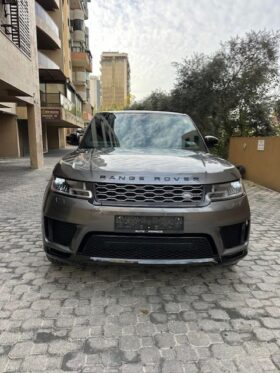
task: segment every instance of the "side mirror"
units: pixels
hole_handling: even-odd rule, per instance
[[[216,146],[219,142],[218,138],[215,137],[210,135],[208,135],[204,137],[205,142],[208,148],[210,149]]]

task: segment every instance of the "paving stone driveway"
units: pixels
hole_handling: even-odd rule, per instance
[[[201,373],[238,372],[280,372],[280,194],[251,184],[247,187],[250,197],[253,218],[250,254],[234,268],[211,267],[207,266],[179,268],[128,267],[120,266],[56,267],[48,263],[42,251],[40,228],[40,210],[43,190],[58,155],[54,153],[46,159],[46,168],[41,171],[27,169],[27,160],[0,162],[0,372],[62,372],[66,371],[85,372],[130,373],[146,372]]]

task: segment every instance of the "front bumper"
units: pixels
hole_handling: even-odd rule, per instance
[[[229,263],[238,261],[247,254],[248,248],[250,213],[248,201],[246,196],[222,202],[214,202],[205,207],[193,208],[142,208],[95,206],[86,200],[77,199],[55,193],[48,189],[45,198],[43,208],[43,238],[46,254],[54,259],[66,262],[76,261],[81,262],[108,262],[138,264],[193,264],[216,263]],[[141,235],[131,231],[123,232],[115,232],[115,215],[152,216],[180,216],[184,218],[183,231],[178,234],[152,234],[148,233]],[[167,257],[150,255],[143,257],[127,257],[123,250],[121,244],[133,246],[135,238],[142,240],[142,247],[146,241],[149,245],[149,250],[153,252],[154,243],[165,245],[166,241],[170,242]],[[205,252],[206,248],[202,245],[204,250],[202,254],[198,250],[198,254],[192,253],[191,257],[172,256],[172,247],[176,248],[178,239],[187,243],[189,248],[191,247],[190,240],[192,240],[192,251],[195,247],[195,238],[206,238],[211,248],[211,255]],[[92,254],[88,248],[84,252],[88,237],[93,236],[105,238],[104,251],[111,245],[113,235],[116,249],[114,255],[103,255],[101,246],[97,255],[93,250]],[[243,230],[242,239],[237,239],[234,235],[238,227]],[[57,227],[58,235],[52,232],[53,224]],[[235,227],[231,232],[227,227]],[[123,254],[118,257],[118,250]],[[65,222],[67,230],[64,233]],[[72,232],[67,232],[68,227]],[[150,242],[151,237],[154,241]]]

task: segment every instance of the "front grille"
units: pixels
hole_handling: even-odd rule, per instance
[[[95,201],[102,205],[122,205],[145,206],[161,206],[161,205],[173,207],[177,206],[181,207],[190,206],[199,206],[204,202],[205,192],[203,185],[160,185],[146,184],[142,185],[138,184],[126,184],[104,183],[95,183],[94,190]]]
[[[79,254],[90,257],[124,259],[170,260],[191,259],[203,259],[216,257],[211,240],[208,236],[188,236],[184,235],[178,236],[164,236],[148,235],[150,236],[140,235],[136,236],[132,235],[98,234],[92,233],[85,238],[79,250]]]

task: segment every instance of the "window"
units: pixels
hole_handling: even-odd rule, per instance
[[[60,93],[64,95],[65,93],[65,88],[64,84],[57,84],[49,83],[47,84],[46,85],[46,93]]]
[[[83,31],[84,31],[84,20],[76,19],[72,20],[71,21],[71,26],[72,26],[74,31],[78,30]]]
[[[147,113],[136,114],[127,112],[129,113],[103,113],[95,115],[95,119],[89,127],[82,142],[81,147],[89,148],[94,147],[100,148],[105,147],[120,147],[126,149],[179,149],[191,151],[205,151],[204,143],[192,120],[186,115]]]

